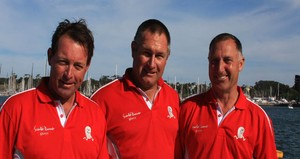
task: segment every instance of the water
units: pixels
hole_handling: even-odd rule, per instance
[[[275,132],[276,142],[277,149],[283,151],[284,155],[284,159],[300,159],[300,107],[294,107],[294,109],[289,109],[286,107],[262,106],[262,107],[267,113],[271,119],[272,119]],[[7,97],[0,96],[0,105]]]
[[[5,100],[6,98],[7,100],[8,96],[0,96],[0,107],[1,105]]]
[[[300,107],[294,107],[294,109],[288,109],[288,107],[282,107],[262,106],[262,107],[267,113],[271,119],[272,119],[275,133],[275,137],[276,145],[277,149],[283,151],[284,155],[284,159],[300,159]]]

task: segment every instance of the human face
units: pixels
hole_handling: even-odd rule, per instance
[[[152,33],[146,30],[143,34],[142,40],[137,42],[133,41],[131,46],[132,50],[133,64],[133,70],[132,74],[135,81],[138,87],[145,91],[157,87],[158,80],[162,77],[167,61],[169,54],[169,49],[167,39],[165,34]]]
[[[244,59],[241,53],[236,49],[236,45],[232,39],[228,39],[228,40],[221,41],[216,44],[213,50],[209,54],[209,74],[210,80],[212,84],[212,88],[217,92],[221,92],[223,93],[232,91],[236,91],[237,87],[239,73],[242,69],[244,64]]]
[[[64,35],[59,39],[58,44],[57,52],[53,53],[51,49],[48,50],[48,61],[51,67],[50,76],[49,88],[53,94],[54,98],[61,100],[61,102],[66,101],[70,99],[75,96],[75,91],[79,88],[83,81],[85,73],[88,69],[87,60],[87,50],[85,47],[74,41],[68,36]]]

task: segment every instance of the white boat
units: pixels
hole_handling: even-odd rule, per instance
[[[293,109],[293,108],[292,104],[289,104],[288,107],[289,109]]]

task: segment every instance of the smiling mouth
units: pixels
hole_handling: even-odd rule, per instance
[[[144,70],[145,75],[148,76],[152,76],[156,74],[156,73],[157,72],[153,71]]]
[[[217,75],[215,76],[218,81],[223,81],[229,77],[226,75]]]
[[[60,82],[63,87],[65,88],[69,88],[73,86],[74,84],[74,82],[66,82],[62,81]]]
[[[153,75],[157,72],[147,72],[147,74]]]

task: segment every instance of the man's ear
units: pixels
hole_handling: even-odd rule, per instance
[[[48,48],[47,55],[48,60],[48,64],[51,65],[50,63],[52,56],[53,58],[53,53],[51,48]]]
[[[136,55],[137,49],[138,47],[136,42],[134,41],[132,41],[131,44],[131,53],[133,58],[134,56],[135,53]]]
[[[239,71],[240,73],[243,69],[245,62],[245,58],[243,56],[239,63]]]

